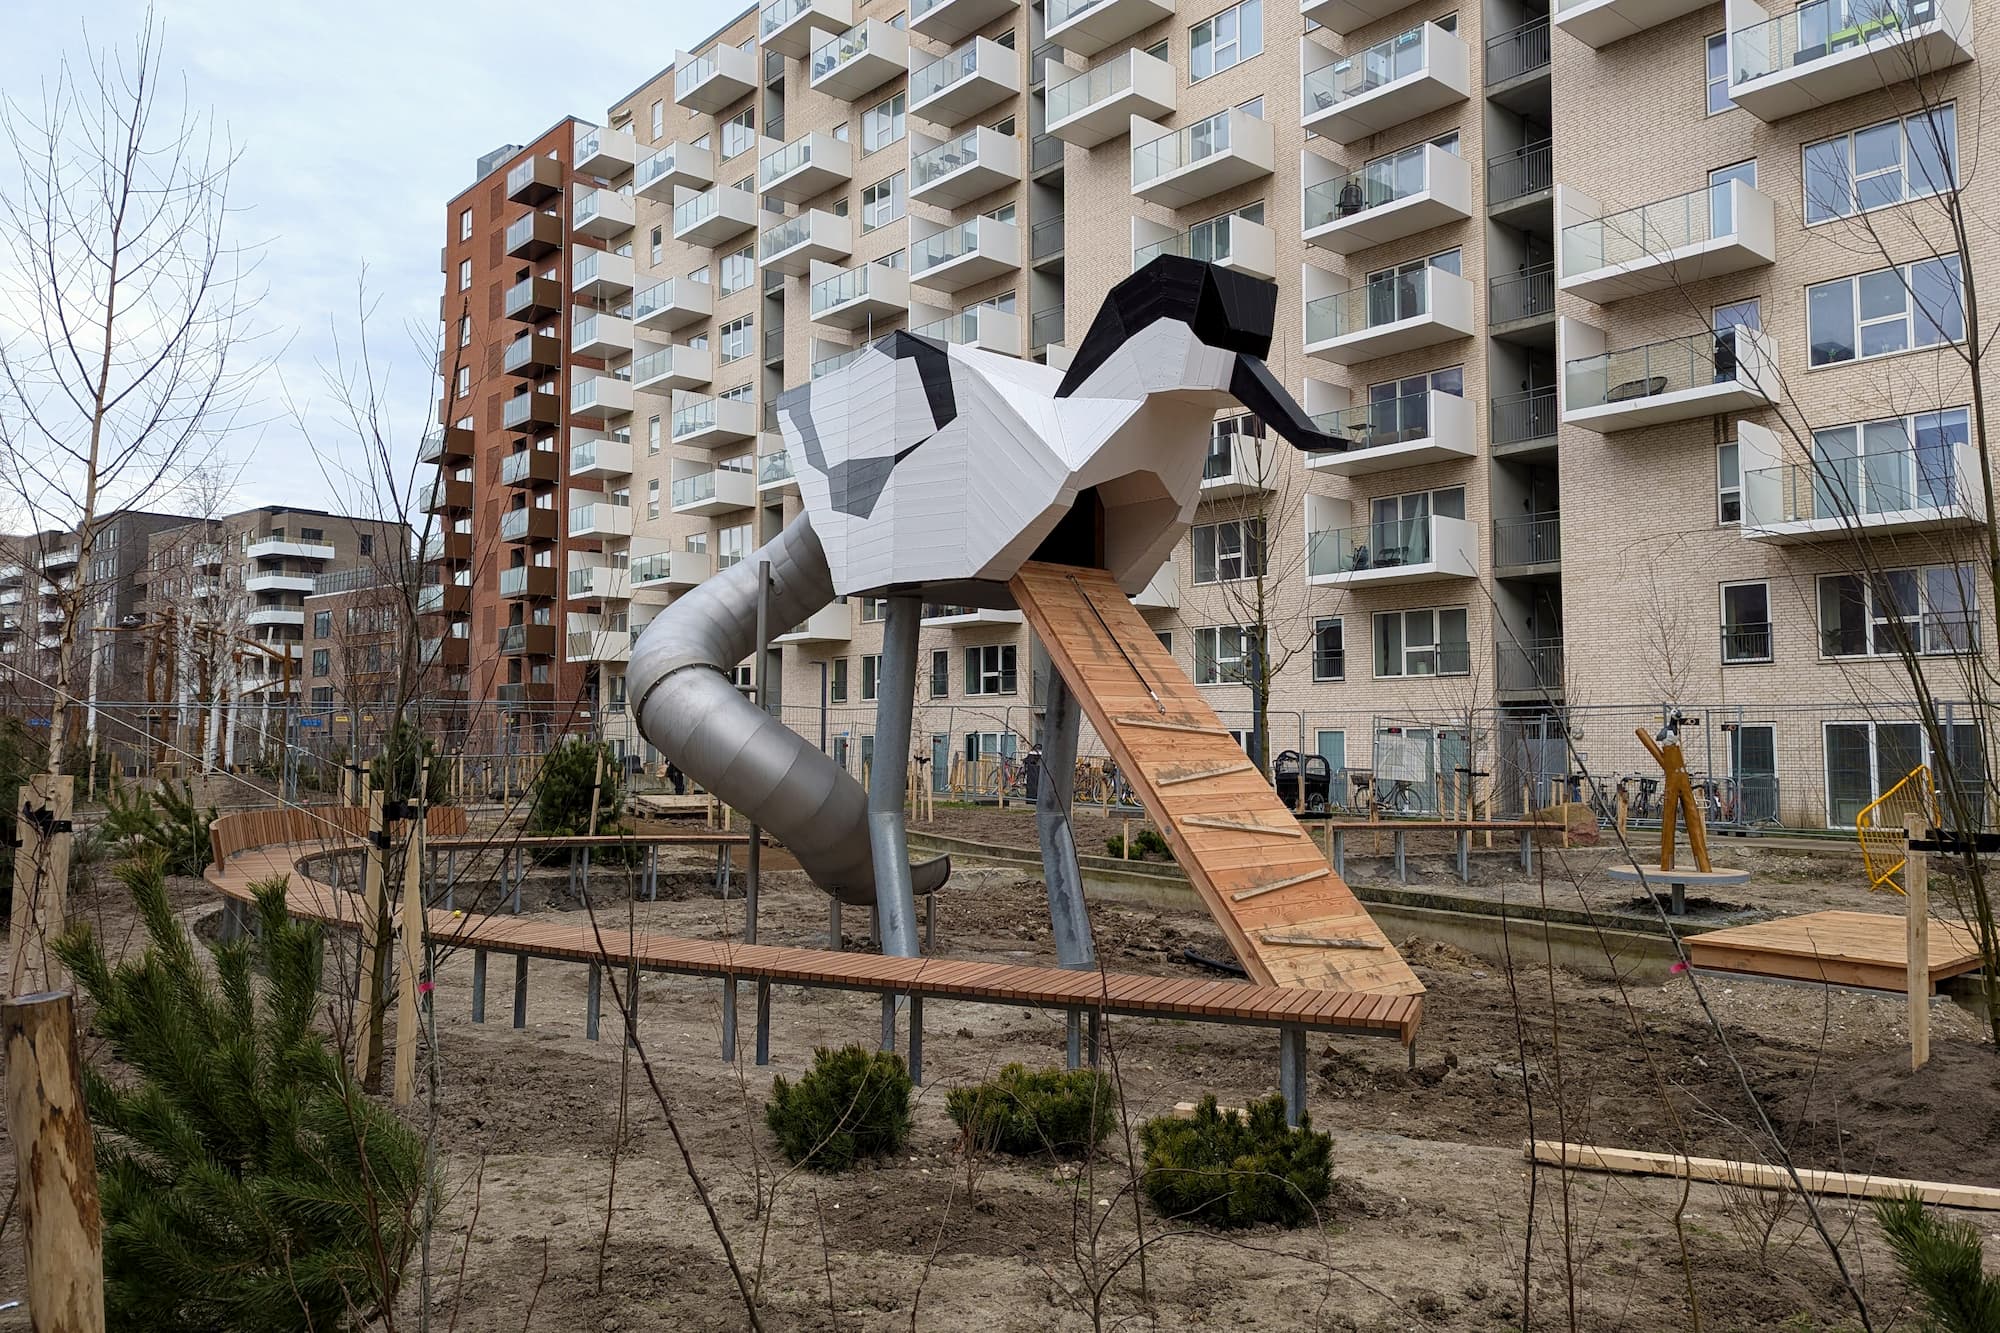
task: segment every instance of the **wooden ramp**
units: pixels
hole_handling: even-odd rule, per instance
[[[1423,986],[1179,667],[1110,576],[1103,571],[1029,562],[1009,587],[1086,714],[1155,820],[1254,983],[1390,995],[1420,996]]]
[[[1694,966],[1719,971],[1903,993],[1906,987],[1906,921],[1902,916],[1844,911],[1824,911],[1687,936],[1685,943]],[[1975,970],[1980,963],[1974,935],[1959,924],[1934,919],[1929,923],[1928,960],[1931,986],[1948,977]]]

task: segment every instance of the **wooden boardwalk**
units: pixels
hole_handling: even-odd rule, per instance
[[[1902,916],[1844,911],[1824,911],[1687,936],[1685,942],[1693,964],[1702,969],[1905,993],[1906,987],[1906,922]],[[1944,979],[1977,969],[1980,962],[1973,934],[1958,924],[1932,919],[1929,929],[1928,958],[1931,987]]]
[[[1097,731],[1157,823],[1253,982],[1269,985],[1405,996],[1420,995],[1425,988],[1189,680],[1106,571],[1029,562],[1011,582],[1011,591]]]

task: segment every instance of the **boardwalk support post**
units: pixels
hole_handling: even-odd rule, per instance
[[[923,996],[913,994],[909,1000],[909,1048],[908,1073],[914,1085],[921,1086],[923,1082],[922,1064],[923,1054]]]
[[[734,1062],[737,1052],[738,999],[736,978],[727,975],[723,980],[722,1001],[722,1026],[721,1055],[724,1062]]]
[[[588,965],[586,1007],[586,1039],[593,1041],[599,1040],[601,1003],[602,965],[594,961]]]
[[[472,1005],[472,1021],[476,1024],[483,1024],[485,1020],[485,1008],[488,956],[487,951],[480,949],[473,952]]]
[[[1303,1026],[1285,1026],[1280,1029],[1280,1087],[1286,1102],[1287,1124],[1296,1127],[1306,1109],[1308,1076],[1306,1034]]]
[[[525,953],[515,956],[514,996],[513,1001],[513,1028],[524,1029],[526,1025],[527,1005],[528,957]]]
[[[755,1062],[759,1067],[769,1065],[771,984],[767,981],[758,981],[755,992],[756,1022],[756,1041]]]

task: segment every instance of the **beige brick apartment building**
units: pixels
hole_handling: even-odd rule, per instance
[[[752,551],[798,510],[774,410],[777,397],[895,327],[1060,364],[1110,286],[1161,249],[1219,260],[1280,284],[1274,370],[1352,449],[1304,459],[1244,418],[1217,422],[1204,514],[1141,605],[1230,725],[1251,726],[1245,672],[1261,624],[1273,675],[1269,740],[1437,797],[1455,768],[1489,773],[1502,809],[1573,770],[1565,733],[1592,772],[1612,776],[1645,766],[1632,732],[1669,700],[1699,712],[1698,766],[1727,778],[1727,817],[1834,826],[1925,755],[1889,645],[1895,624],[1910,624],[1949,701],[1969,650],[1993,651],[1970,560],[1985,510],[1970,434],[1958,272],[1939,195],[1981,131],[1974,38],[1994,21],[1988,0],[1822,0],[1797,11],[1661,0],[1411,5],[1371,0],[775,0],[686,49],[563,150],[561,236],[584,236],[561,290],[566,419],[537,425],[582,493],[569,495],[561,654],[622,745],[644,752],[622,708],[630,637],[677,594]],[[918,723],[940,782],[956,757],[1028,748],[1043,664],[1016,614],[940,607],[925,621]],[[857,767],[866,762],[879,623],[864,603],[831,607],[784,637],[779,702],[787,719]],[[1983,748],[1969,725],[1954,763],[1976,764]],[[509,329],[459,334],[502,345]]]

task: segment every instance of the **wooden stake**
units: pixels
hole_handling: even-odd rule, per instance
[[[104,1333],[105,1320],[101,1214],[90,1127],[85,1108],[71,994],[44,992],[12,998],[0,1006],[0,1036],[4,1037],[8,1130],[15,1149],[19,1211],[25,1252],[26,1300],[34,1333]]]
[[[1123,842],[1121,859],[1129,860],[1131,849],[1131,822],[1129,817],[1121,820],[1121,833]]]
[[[427,828],[426,807],[423,797],[427,792],[429,756],[419,760],[415,819],[408,821],[399,913],[398,982],[398,1037],[394,1065],[393,1103],[401,1107],[412,1101],[420,1021],[419,986],[424,947],[423,934],[425,899],[422,876]]]
[[[1759,1188],[1793,1190],[1790,1174],[1767,1164],[1618,1149],[1535,1139],[1527,1147],[1530,1160],[1573,1168],[1629,1174],[1658,1175]],[[1916,1192],[1929,1204],[2000,1211],[2000,1189],[1978,1186],[1874,1176],[1801,1168],[1797,1171],[1807,1190],[1816,1194],[1871,1198],[1890,1198]]]
[[[1909,814],[1905,819],[1906,842],[1904,885],[1906,892],[1906,985],[1912,1068],[1917,1069],[1927,1063],[1930,1053],[1929,1026],[1931,985],[1928,964],[1929,925],[1928,920],[1928,853],[1909,849],[1909,843],[1928,835],[1927,820],[1923,815]]]
[[[37,772],[19,787],[16,825],[19,844],[15,856],[8,948],[8,993],[16,995],[60,989],[68,984],[65,971],[47,948],[66,928],[66,906],[72,836],[68,829],[73,807],[74,778]]]
[[[368,832],[364,850],[364,886],[359,927],[361,939],[359,993],[354,1026],[353,1053],[355,1075],[369,1092],[380,1092],[383,1046],[382,1021],[386,1011],[386,989],[389,951],[385,946],[388,923],[385,900],[386,859],[383,793],[371,789],[366,794]]]

